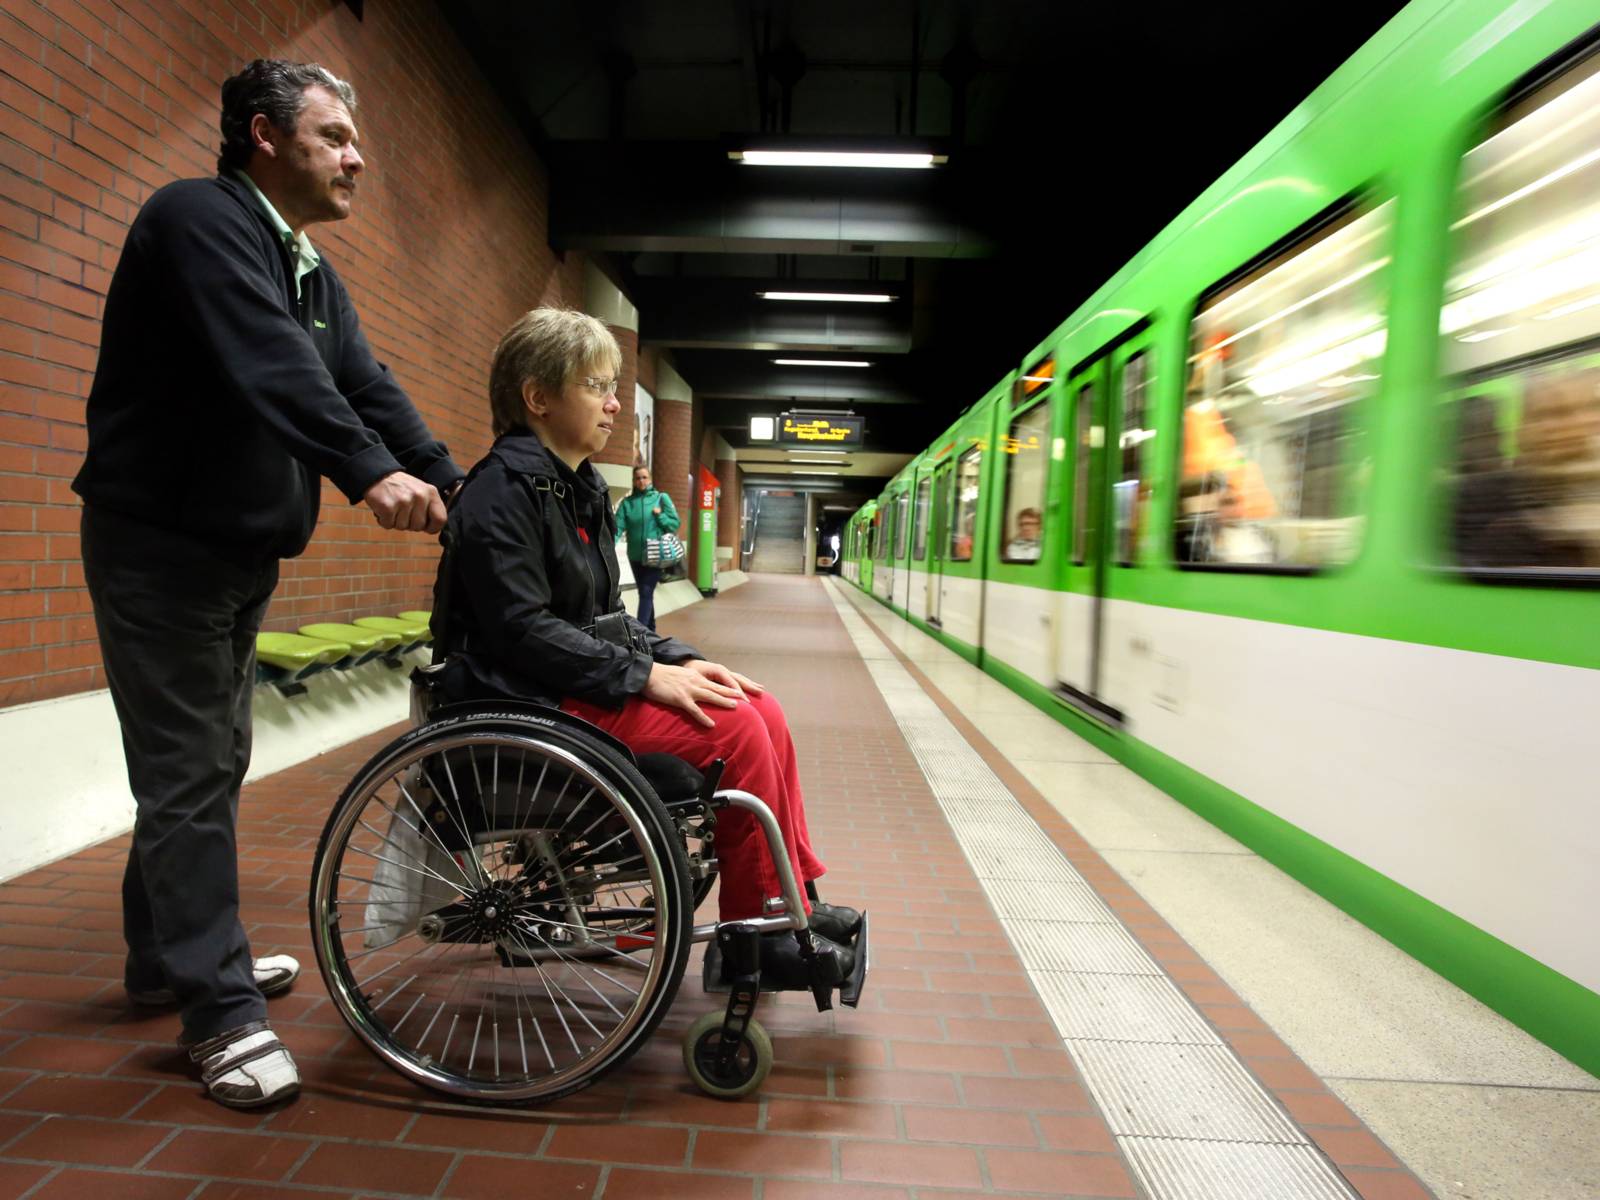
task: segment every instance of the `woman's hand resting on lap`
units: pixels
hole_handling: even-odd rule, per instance
[[[692,660],[681,665],[654,663],[643,692],[645,698],[667,706],[681,709],[698,723],[708,728],[714,726],[714,721],[700,708],[701,703],[723,708],[732,708],[750,692],[758,693],[764,690],[760,685],[717,664],[701,660]]]

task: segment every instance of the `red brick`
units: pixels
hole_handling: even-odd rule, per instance
[[[999,1146],[1037,1147],[1038,1141],[1028,1114],[955,1108],[931,1108],[907,1106],[903,1110],[907,1138],[913,1141]]]
[[[687,1154],[688,1136],[687,1130],[647,1127],[630,1129],[624,1132],[615,1128],[568,1126],[557,1128],[546,1151],[547,1157],[649,1165],[672,1166],[682,1165]]]
[[[149,1083],[114,1080],[88,1080],[72,1076],[44,1076],[23,1087],[7,1098],[6,1107],[11,1109],[30,1110],[63,1115],[108,1118],[123,1117],[147,1098],[154,1089]]]
[[[891,1105],[818,1100],[786,1100],[772,1099],[767,1102],[767,1130],[774,1133],[821,1134],[859,1138],[893,1138],[899,1135],[895,1109]]]
[[[183,1174],[280,1182],[305,1152],[305,1143],[297,1139],[213,1131],[183,1130],[146,1165],[150,1170]]]
[[[418,1151],[388,1146],[373,1146],[350,1143],[327,1143],[318,1146],[308,1161],[296,1171],[293,1182],[328,1187],[361,1188],[412,1195],[429,1195],[435,1190],[453,1159],[448,1153]]]
[[[511,1197],[532,1196],[578,1200],[595,1195],[601,1168],[594,1166],[533,1160],[523,1157],[488,1157],[469,1154],[463,1157],[443,1189],[442,1195],[453,1200],[507,1200]]]
[[[674,1172],[613,1169],[608,1177],[605,1194],[607,1200],[660,1200],[664,1197],[691,1197],[695,1200],[751,1200],[755,1186],[752,1180],[723,1176]]]
[[[869,1181],[925,1187],[977,1187],[982,1183],[976,1151],[962,1147],[946,1147],[877,1142],[845,1142],[840,1147],[841,1173],[846,1180]]]
[[[1136,1193],[1132,1180],[1120,1156],[997,1150],[986,1153],[991,1183],[998,1190],[1045,1192],[1055,1196],[1134,1197]]]
[[[132,1166],[147,1156],[171,1132],[163,1127],[64,1117],[48,1121],[36,1127],[7,1148],[7,1154],[19,1158],[120,1167]]]

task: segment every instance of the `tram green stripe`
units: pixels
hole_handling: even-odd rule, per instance
[[[1047,689],[1014,669],[989,658],[984,671],[1399,948],[1585,1070],[1600,1077],[1600,995],[1160,751],[1125,734],[1115,734],[1055,698]]]

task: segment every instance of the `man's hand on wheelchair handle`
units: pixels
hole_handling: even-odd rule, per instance
[[[700,708],[701,703],[723,708],[735,708],[742,694],[736,687],[720,683],[706,676],[691,663],[680,666],[654,663],[643,691],[644,697],[667,706],[680,708],[699,724],[709,728],[716,723]]]

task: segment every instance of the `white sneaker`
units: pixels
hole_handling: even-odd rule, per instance
[[[210,1096],[225,1106],[243,1109],[260,1107],[296,1095],[300,1086],[300,1075],[289,1053],[265,1021],[254,1021],[188,1047],[189,1058],[200,1066],[202,1083]]]
[[[264,997],[271,997],[289,991],[301,970],[298,960],[288,955],[274,955],[253,959],[253,971],[256,984]],[[176,996],[170,988],[139,990],[128,988],[127,995],[133,1004],[146,1007],[166,1007],[176,1003]]]

